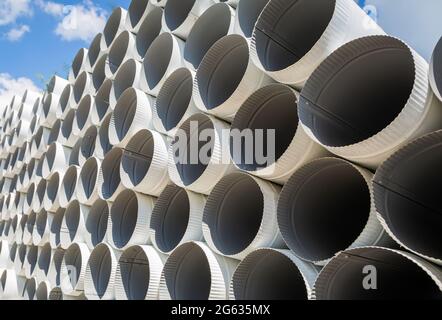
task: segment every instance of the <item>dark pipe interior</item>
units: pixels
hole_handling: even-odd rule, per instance
[[[37,186],[36,193],[39,203],[41,204],[43,200],[46,190],[47,185],[47,181],[45,179],[41,179],[38,185]]]
[[[170,252],[180,243],[187,229],[189,221],[190,209],[190,205],[187,193],[184,189],[173,185],[168,185],[158,199],[152,212],[151,223],[150,227],[155,231],[155,240],[158,247],[162,252]]]
[[[121,20],[121,10],[117,7],[112,13],[105,26],[103,33],[104,39],[107,47],[109,47],[115,38],[116,35],[119,29],[120,24]]]
[[[140,21],[144,13],[148,8],[149,2],[149,0],[135,0],[131,2],[131,3],[128,10],[128,17],[130,24],[132,28],[136,26]]]
[[[70,238],[71,241],[73,241],[77,232],[79,226],[80,220],[81,211],[80,210],[80,205],[78,201],[75,200],[70,203],[65,212],[65,216],[64,217]]]
[[[80,251],[80,247],[76,244],[72,244],[69,248],[65,253],[64,258],[65,263],[67,267],[70,267],[69,271],[70,270],[76,271],[75,272],[75,277],[72,273],[69,277],[69,279],[73,288],[76,286],[82,269],[82,256]]]
[[[80,70],[83,64],[84,59],[86,58],[84,53],[85,53],[84,49],[80,49],[76,55],[73,61],[72,65],[72,69],[74,77],[76,79],[79,74]]]
[[[179,156],[175,161],[177,170],[184,184],[185,185],[189,185],[196,181],[204,172],[206,170],[207,164],[201,162],[199,156],[197,162],[193,163],[190,150],[190,140],[198,144],[198,152],[208,143],[210,148],[208,154],[210,157],[214,146],[213,134],[207,141],[200,141],[200,132],[204,130],[215,130],[212,121],[206,116],[202,114],[196,114],[188,119],[180,128],[185,134],[187,141],[186,150],[179,150],[181,154]],[[193,130],[192,133],[190,123],[193,122],[197,124],[198,130]],[[176,138],[173,144],[178,143],[181,148],[183,143]]]
[[[127,89],[133,86],[135,81],[136,73],[136,67],[137,61],[131,59],[123,63],[116,74],[114,82],[114,91],[117,102],[119,98],[123,93]]]
[[[135,91],[131,89],[124,92],[120,97],[114,111],[113,115],[115,123],[115,127],[117,136],[120,141],[124,139],[133,123],[137,109],[138,103],[137,95]],[[140,106],[141,107],[149,107],[147,106]]]
[[[381,166],[374,179],[375,204],[378,212],[382,215],[393,234],[406,246],[412,250],[433,258],[442,259],[442,245],[440,241],[440,229],[442,225],[442,217],[440,213],[439,191],[441,185],[442,173],[438,159],[442,158],[442,132],[438,131],[421,138],[415,143],[409,145],[399,151],[396,156]]]
[[[71,168],[70,166],[64,175],[62,184],[63,184],[65,195],[67,201],[70,201],[74,193],[76,187],[77,181],[77,169],[75,166],[71,166]]]
[[[76,103],[79,103],[81,100],[83,96],[83,94],[86,88],[86,85],[88,74],[87,72],[82,72],[78,77],[76,81],[75,82],[73,89],[74,99]]]
[[[105,69],[107,64],[109,64],[109,56],[108,54],[104,54],[96,63],[93,70],[92,79],[95,90],[97,91],[99,90],[106,79]]]
[[[46,210],[42,209],[36,216],[36,220],[35,227],[39,236],[42,237],[43,237],[48,221],[48,215],[46,211]]]
[[[44,282],[41,282],[37,289],[36,295],[36,299],[39,301],[49,300],[48,299],[48,289]]]
[[[62,113],[63,112],[65,111],[69,101],[71,95],[72,87],[71,85],[67,85],[62,92],[61,96],[60,97],[59,104],[61,108]]]
[[[398,39],[382,36],[374,36],[356,40],[340,48],[320,65],[307,82],[302,92],[299,107],[299,116],[302,122],[311,129],[319,141],[327,146],[340,147],[354,144],[365,140],[377,134],[395,120],[408,101],[414,85],[415,77],[414,58],[409,48]]]
[[[324,1],[318,6],[318,1],[304,0],[272,0],[264,9],[256,23],[255,34],[256,49],[259,59],[266,70],[271,71],[277,71],[282,70],[294,64],[307,54],[322,36],[329,24],[335,11],[336,0]]]
[[[77,125],[80,130],[83,129],[86,123],[89,116],[90,111],[92,107],[92,96],[90,95],[85,95],[87,96],[83,97],[79,105],[76,113],[76,117]]]
[[[268,250],[261,250],[253,253],[245,258],[234,273],[232,282],[233,286],[234,294],[236,300],[307,300],[308,296],[304,279],[296,265],[286,256],[276,251]]]
[[[143,58],[154,40],[157,38],[161,31],[162,24],[163,9],[159,7],[155,7],[146,17],[142,23],[138,32],[136,39],[136,46],[139,56]]]
[[[58,141],[59,136],[61,132],[62,121],[59,119],[57,119],[54,124],[50,132],[48,140],[48,144],[50,145],[53,143]]]
[[[105,237],[107,229],[107,225],[109,214],[109,207],[106,201],[100,199],[95,202],[91,208],[87,217],[86,224],[86,228],[88,232],[91,236],[91,240],[94,247],[103,241]]]
[[[322,261],[333,257],[336,253],[349,247],[360,235],[368,220],[371,207],[370,193],[367,183],[359,172],[351,165],[343,160],[327,158],[312,162],[299,170],[290,179],[282,191],[278,205],[278,222],[283,236],[290,249],[301,258],[312,261]]]
[[[165,129],[168,131],[176,127],[181,120],[188,108],[191,101],[193,88],[193,78],[191,72],[185,68],[180,68],[172,73],[165,82],[158,95],[156,102],[156,107],[157,113]]]
[[[147,50],[143,65],[144,72],[147,82],[149,88],[152,89],[156,87],[164,76],[170,63],[170,61],[173,49],[173,36],[168,33],[163,33],[158,36],[152,43],[148,50]],[[179,0],[182,1],[188,1],[186,0]]]
[[[270,0],[241,0],[238,4],[237,9],[237,13],[240,27],[246,38],[252,38],[254,28],[257,21],[262,11],[266,5]]]
[[[76,142],[71,151],[70,157],[69,160],[69,166],[75,165],[79,166],[79,155],[82,144],[83,137],[78,137]]]
[[[213,109],[225,102],[234,92],[243,78],[249,62],[249,50],[247,42],[242,36],[236,35],[228,35],[217,41],[209,50],[202,60],[196,74],[199,91],[203,102],[207,109]]]
[[[186,44],[184,52],[184,58],[193,65],[196,70],[205,56],[205,55],[212,46],[214,44],[220,39],[228,34],[230,25],[233,18],[230,10],[228,6],[220,3],[213,5],[203,13],[196,22],[186,41]]]
[[[91,272],[94,287],[99,298],[102,298],[107,291],[112,270],[112,262],[111,253],[106,245],[100,245],[94,249],[89,260],[89,265]]]
[[[47,187],[47,193],[48,199],[52,202],[54,202],[57,196],[59,190],[60,184],[60,177],[58,172],[55,172],[48,182]]]
[[[62,225],[62,223],[66,209],[62,208],[59,208],[53,218],[50,228],[50,232],[54,235],[55,235],[55,244],[58,246],[60,243],[60,233]]]
[[[112,80],[105,80],[107,81],[103,82],[101,86],[97,92],[95,99],[95,109],[99,118],[99,120],[102,120],[106,114],[109,108],[109,98],[112,86]]]
[[[293,90],[285,85],[279,84],[272,84],[260,89],[250,96],[241,107],[233,121],[230,145],[232,159],[237,166],[244,170],[253,171],[271,165],[270,161],[273,159],[276,161],[284,154],[291,143],[295,135],[298,128],[297,99]],[[259,153],[253,140],[258,139],[258,130],[262,131],[264,140],[262,146],[262,152]],[[240,139],[234,135],[237,132],[243,133],[246,129],[251,129],[253,141],[249,139]],[[275,141],[268,141],[269,131],[273,129]],[[251,156],[254,158],[248,159],[251,153],[247,151],[250,145],[255,146]],[[267,156],[268,161],[264,163],[256,156]],[[274,150],[270,145],[274,144]]]
[[[187,18],[191,12],[191,10],[195,4],[196,0],[170,0],[166,3],[164,11],[166,24],[169,29],[173,31],[179,27]]]
[[[154,140],[152,134],[147,130],[141,130],[132,138],[126,147],[123,154],[121,162],[122,162],[122,168],[128,175],[130,179],[132,184],[135,186],[139,185],[145,177],[150,167],[154,154]]]
[[[97,179],[98,173],[98,168],[97,163],[95,158],[92,158],[85,162],[85,163],[80,173],[80,177],[83,187],[86,198],[89,199],[92,194],[93,194],[95,187]]]
[[[33,182],[29,187],[26,196],[26,202],[30,207],[32,204],[33,198],[35,191],[35,185]]]
[[[30,269],[30,274],[32,274],[33,273],[37,263],[38,253],[38,246],[31,245],[30,247],[29,245],[29,249],[26,255],[27,262],[29,263]]]
[[[122,248],[127,245],[131,238],[135,229],[137,221],[138,213],[138,201],[135,192],[129,190],[125,190],[119,195],[113,204],[111,208],[112,230],[112,234],[115,246],[118,248]]]
[[[102,163],[101,169],[103,174],[103,183],[101,192],[106,199],[111,198],[117,189],[120,184],[121,180],[120,175],[120,164],[122,156],[123,151],[119,148],[115,148],[108,153]]]
[[[325,267],[328,272],[323,272],[318,279],[316,285],[316,295],[318,300],[434,300],[442,300],[442,293],[436,284],[424,270],[414,263],[401,255],[386,250],[374,248],[361,248],[342,253],[330,263],[330,265]],[[377,290],[366,290],[362,284],[367,275],[363,270],[368,266],[372,266],[376,268],[377,286]]]
[[[93,156],[95,149],[95,144],[98,131],[97,127],[93,126],[91,126],[86,132],[82,140],[81,149],[80,147],[81,154],[86,158],[84,159],[88,159]]]
[[[109,65],[110,69],[113,74],[117,71],[119,66],[120,66],[124,59],[128,50],[132,49],[128,47],[129,45],[129,41],[130,33],[128,32],[122,32],[116,39],[111,48],[111,49],[109,53]]]
[[[102,125],[99,130],[99,141],[100,145],[103,150],[103,155],[105,155],[112,149],[112,145],[110,143],[108,133],[109,125],[111,118],[112,114],[110,114],[104,118]]]
[[[49,267],[51,262],[52,250],[49,244],[46,244],[41,250],[41,251],[38,258],[38,265],[40,270],[43,270],[44,274],[47,275],[49,270]]]
[[[93,67],[95,64],[97,60],[101,50],[101,44],[102,34],[97,34],[92,41],[88,51],[88,55],[91,67]]]
[[[206,300],[209,298],[211,287],[211,273],[209,264],[206,256],[203,250],[197,245],[192,243],[188,243],[177,248],[169,258],[164,269],[166,284],[172,300]]]
[[[125,290],[126,297],[130,300],[145,300],[146,295],[149,287],[150,275],[150,271],[149,262],[143,250],[139,246],[134,246],[124,251],[119,261],[122,283]]]
[[[70,110],[66,116],[65,120],[63,121],[62,128],[62,134],[64,138],[68,139],[70,136],[72,132],[72,128],[73,122],[75,118],[75,110]]]
[[[228,255],[238,254],[247,248],[256,237],[262,222],[264,206],[264,198],[259,186],[251,177],[246,174],[240,173],[225,176],[216,186],[208,198],[204,211],[203,222],[208,225],[212,239],[217,249],[222,253]]]
[[[439,41],[435,48],[433,52],[432,62],[432,66],[433,68],[431,72],[433,72],[434,79],[435,81],[436,89],[439,93],[439,95],[442,95],[442,44],[442,40],[439,40]]]

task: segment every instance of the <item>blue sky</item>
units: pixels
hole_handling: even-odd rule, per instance
[[[128,7],[131,0],[76,0],[72,1],[54,0],[0,0],[0,106],[4,105],[11,95],[23,91],[23,88],[43,88],[46,81],[55,73],[66,77],[73,58],[78,50],[82,47],[89,47],[90,40],[102,29],[108,16],[116,6]],[[442,11],[442,1],[438,0],[354,0],[371,10],[374,8],[378,22],[387,33],[397,36],[405,40],[427,59],[429,59],[432,49],[442,33],[442,20],[439,16]],[[72,16],[76,16],[81,23],[74,28],[70,23]]]

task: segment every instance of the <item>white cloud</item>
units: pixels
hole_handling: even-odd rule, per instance
[[[62,16],[64,12],[65,5],[58,3],[50,1],[38,0],[36,0],[36,4],[46,13],[55,16]]]
[[[82,40],[87,42],[91,41],[96,34],[103,30],[106,20],[107,12],[103,9],[97,6],[90,0],[84,0],[81,4],[71,5],[65,5],[51,1],[38,0],[37,5],[45,12],[57,18],[59,22],[54,32],[64,40],[69,41],[78,40]]]
[[[28,32],[30,32],[30,27],[27,25],[23,25],[13,28],[6,33],[5,35],[8,40],[14,42],[18,41]]]
[[[18,17],[23,16],[28,16],[32,15],[32,9],[30,5],[31,0],[0,0],[0,26],[7,25],[16,21]]]
[[[3,110],[4,107],[10,103],[13,95],[22,96],[26,90],[41,91],[34,83],[31,79],[23,77],[17,78],[13,78],[10,74],[6,73],[0,73],[0,110]]]

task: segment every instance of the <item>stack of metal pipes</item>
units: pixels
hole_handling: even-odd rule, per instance
[[[192,300],[294,300],[307,299],[332,300],[442,298],[442,226],[440,193],[442,182],[442,70],[442,43],[436,48],[430,64],[403,41],[388,35],[351,0],[133,0],[128,9],[115,8],[101,33],[75,56],[67,79],[55,75],[42,93],[27,91],[2,108],[0,123],[0,299],[73,300],[156,300],[161,299]]]

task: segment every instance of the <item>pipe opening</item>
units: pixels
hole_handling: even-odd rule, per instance
[[[262,11],[269,1],[270,0],[240,0],[237,7],[237,12],[239,24],[241,30],[246,38],[252,38],[255,25]]]
[[[83,48],[79,50],[74,59],[72,63],[72,70],[75,80],[80,73],[80,72],[84,64],[84,61],[86,57],[85,54],[87,51]]]
[[[40,301],[48,300],[48,288],[45,282],[41,282],[38,287],[36,293],[36,298],[38,301],[42,300]]]
[[[308,294],[303,276],[294,262],[288,257],[280,252],[268,249],[260,249],[247,256],[240,264],[233,275],[232,282],[232,286],[235,300],[308,300]]]
[[[80,208],[80,203],[76,200],[70,202],[69,206],[67,207],[65,211],[64,218],[66,222],[67,231],[69,235],[70,241],[74,241],[76,235],[79,227],[80,221],[80,217],[81,213]]]
[[[91,43],[91,44],[88,51],[88,56],[90,64],[90,65],[92,68],[95,64],[100,54],[101,50],[101,44],[102,34],[100,33],[96,35]]]
[[[41,204],[44,198],[44,196],[46,192],[47,185],[47,181],[45,179],[41,179],[38,185],[37,186],[36,190],[36,194],[38,202],[38,204]],[[35,199],[34,200],[35,202]]]
[[[411,260],[398,253],[384,249],[378,248],[360,248],[341,253],[328,264],[320,274],[316,282],[315,287],[316,298],[319,300],[411,300],[415,299],[419,300],[442,299],[442,293],[432,278],[421,267]],[[377,290],[365,290],[361,283],[361,278],[362,270],[368,266],[372,266],[377,270],[377,274],[382,280],[382,284],[378,286]]]
[[[36,289],[36,282],[35,278],[30,278],[32,279],[26,279],[26,281],[23,289],[22,296],[25,300],[33,300],[35,299]]]
[[[33,183],[31,183],[28,189],[28,191],[26,195],[26,205],[29,207],[31,207],[33,202],[33,199],[35,191],[35,184]]]
[[[86,132],[82,140],[80,151],[82,155],[85,159],[88,159],[93,156],[95,149],[95,144],[98,131],[97,127],[93,126],[91,126]]]
[[[82,72],[78,77],[74,84],[73,91],[74,99],[76,103],[80,103],[81,100],[85,92],[87,80],[88,76],[89,76],[87,72]]]
[[[42,209],[36,216],[35,228],[34,235],[36,230],[38,236],[41,238],[44,236],[48,222],[48,215],[46,210]]]
[[[124,251],[119,260],[119,265],[122,283],[128,300],[145,300],[149,288],[150,276],[150,267],[148,258],[142,248],[138,246],[133,246]]]
[[[63,294],[61,288],[57,287],[56,287],[52,289],[49,294],[49,300],[63,300]]]
[[[105,80],[97,92],[95,99],[95,110],[94,110],[98,116],[98,121],[100,121],[104,118],[107,113],[109,109],[109,98],[112,86],[112,80]]]
[[[112,114],[108,114],[104,119],[102,125],[99,129],[98,135],[101,148],[103,152],[103,156],[107,155],[107,153],[111,151],[112,147],[112,146],[109,140],[109,136],[108,134],[109,130],[109,126]]]
[[[63,114],[65,111],[69,103],[72,91],[72,87],[70,84],[66,86],[62,92],[61,97],[60,95],[59,105],[61,110],[61,114]]]
[[[106,235],[109,215],[109,207],[106,201],[99,199],[93,204],[90,210],[86,220],[86,228],[90,236],[91,242],[94,247],[104,241]]]
[[[69,281],[73,289],[74,288],[76,287],[82,270],[82,256],[79,245],[74,243],[65,251],[64,258],[63,258],[66,266],[69,271],[70,269],[69,277]]]
[[[265,154],[269,160],[264,164],[258,159],[259,153],[255,151],[250,155],[248,151],[248,139],[240,139],[240,148],[235,146],[238,142],[231,134],[230,147],[232,160],[240,169],[248,171],[255,171],[272,164],[268,162],[272,158],[275,162],[284,154],[290,145],[298,129],[297,99],[293,90],[285,85],[279,84],[273,84],[262,88],[251,95],[241,107],[233,121],[231,129],[236,131],[243,132],[247,129],[251,129],[255,136],[259,131],[264,130],[263,139],[262,154]],[[274,132],[275,141],[267,141],[270,130]],[[270,147],[274,142],[274,150]],[[249,160],[250,156],[254,157]]]
[[[51,274],[51,283],[57,285],[55,286],[60,286],[61,282],[61,268],[64,256],[66,251],[65,250],[61,248],[57,248],[54,252],[52,262],[52,269],[51,269],[54,273]]]
[[[138,32],[136,39],[136,48],[138,53],[140,57],[144,57],[153,42],[158,36],[161,32],[161,25],[163,13],[163,9],[159,7],[155,7],[146,17],[142,23]]]
[[[46,152],[44,152],[41,157],[39,162],[37,164],[36,171],[33,173],[38,177],[42,177],[43,165],[45,160],[46,154]]]
[[[128,51],[133,49],[129,48],[129,44],[131,33],[127,31],[123,32],[116,38],[114,43],[113,43],[109,53],[109,67],[112,73],[115,74],[122,63]]]
[[[242,36],[236,35],[228,35],[217,41],[209,50],[202,60],[196,74],[198,88],[203,102],[205,106],[208,110],[214,109],[226,101],[235,91],[243,78],[249,63],[249,50],[247,42]]]
[[[50,145],[58,141],[61,131],[62,121],[59,119],[57,119],[54,123],[50,132],[48,140],[48,144]]]
[[[152,134],[149,130],[141,130],[131,139],[123,153],[121,162],[122,164],[122,168],[128,175],[133,186],[139,185],[145,177],[150,167],[154,154],[154,140]]]
[[[256,237],[260,228],[263,216],[264,206],[264,197],[260,188],[253,178],[246,174],[240,173],[225,176],[215,187],[208,198],[204,210],[203,221],[209,228],[212,240],[216,247],[222,254],[229,255],[238,254],[247,249]]]
[[[89,117],[89,114],[92,108],[93,99],[91,95],[85,95],[81,100],[78,106],[78,108],[76,114],[76,121],[77,125],[80,130],[81,131],[84,127]]]
[[[74,194],[77,184],[77,167],[73,166],[70,166],[66,172],[63,178],[62,184],[65,197],[65,198],[69,203]]]
[[[397,152],[379,168],[374,179],[374,195],[377,211],[385,222],[389,230],[402,245],[415,252],[436,259],[442,259],[442,245],[438,239],[440,239],[440,229],[442,225],[442,217],[438,214],[440,206],[438,192],[442,176],[442,172],[439,167],[439,160],[442,155],[442,148],[439,144],[442,140],[442,132],[438,131],[422,137],[409,144]]]
[[[200,16],[193,27],[186,41],[184,52],[184,58],[194,66],[195,70],[197,69],[206,54],[212,46],[220,39],[228,34],[230,27],[232,18],[233,19],[230,7],[228,5],[221,3],[213,5]]]
[[[147,84],[150,89],[155,88],[159,84],[161,80],[165,75],[170,63],[172,55],[173,49],[173,36],[169,33],[162,33],[154,40],[149,48],[146,53],[143,64],[144,72],[146,78]],[[184,2],[189,0],[179,0]]]
[[[156,111],[164,127],[167,131],[171,130],[177,126],[185,114],[191,101],[193,89],[193,78],[191,72],[185,68],[180,68],[172,73],[165,82],[158,95],[156,102]]]
[[[90,158],[90,159],[86,161],[81,170],[80,174],[80,178],[82,183],[84,195],[85,195],[86,199],[89,199],[92,195],[95,189],[95,187],[97,180],[98,174],[98,170],[99,170],[97,162],[95,158]]]
[[[151,227],[155,232],[155,241],[159,249],[163,252],[170,252],[179,245],[185,234],[189,223],[190,209],[190,205],[186,190],[173,185],[168,185],[158,199],[152,213],[151,222]]]
[[[29,273],[31,276],[34,272],[35,268],[37,264],[38,252],[38,246],[30,245],[26,255],[26,260],[29,265]]]
[[[83,137],[78,137],[76,142],[71,151],[71,153],[69,159],[69,166],[75,165],[80,166],[79,161],[79,155],[82,144]]]
[[[64,208],[59,208],[53,217],[50,228],[50,233],[54,236],[53,240],[56,247],[60,246],[61,241],[60,236],[61,236],[61,232],[62,224],[64,218],[65,210]]]
[[[133,59],[129,59],[121,65],[116,74],[115,79],[113,85],[116,101],[118,101],[120,97],[128,88],[133,87],[136,79],[137,69],[137,64],[138,62]]]
[[[318,140],[326,146],[341,147],[354,144],[365,140],[377,134],[395,120],[409,100],[415,82],[415,68],[413,55],[409,48],[399,40],[384,36],[373,36],[356,40],[340,48],[322,63],[307,82],[301,94],[299,109],[299,116],[303,124],[310,128]]]
[[[25,244],[21,244],[18,249],[18,257],[19,261],[20,269],[22,269],[22,267],[25,261],[26,257],[27,250],[28,248]]]
[[[132,0],[130,4],[128,11],[128,14],[127,19],[129,19],[129,23],[132,28],[136,27],[140,21],[145,12],[148,8],[150,0]]]
[[[11,246],[11,248],[9,252],[9,261],[13,263],[14,263],[16,257],[18,246],[18,245],[15,241]],[[1,247],[2,245],[0,242],[0,250],[1,252]]]
[[[311,261],[323,261],[333,257],[336,253],[349,247],[358,238],[368,221],[371,208],[371,202],[370,191],[366,181],[358,170],[346,161],[334,158],[327,158],[311,162],[300,169],[293,175],[285,186],[280,196],[277,213],[279,226],[284,239],[290,249],[303,259]]]
[[[70,110],[66,116],[66,117],[62,124],[62,129],[61,129],[63,137],[66,139],[69,139],[71,135],[76,112],[75,110]]]
[[[137,109],[138,105],[138,99],[136,91],[131,89],[127,89],[119,98],[113,114],[113,116],[115,123],[115,131],[119,140],[122,141],[125,137],[129,131],[133,123]],[[145,108],[146,106],[140,106]]]
[[[104,29],[103,34],[104,39],[106,47],[110,47],[110,46],[115,38],[119,30],[121,22],[124,17],[122,15],[122,9],[120,8],[116,8],[112,13],[107,22]]]
[[[169,30],[173,31],[180,27],[191,13],[192,8],[195,4],[196,0],[169,0],[166,4],[164,11],[165,19],[166,24]]]
[[[45,99],[43,103],[43,114],[46,119],[48,117],[50,112],[55,110],[51,110],[52,105],[52,99],[54,98],[54,94],[48,94]]]
[[[29,235],[32,235],[34,230],[34,227],[36,223],[36,217],[37,215],[35,211],[31,211],[28,216],[28,218],[26,222],[26,229]]]
[[[102,173],[103,183],[101,187],[101,191],[104,197],[107,199],[112,197],[120,184],[121,180],[119,170],[123,151],[119,148],[114,148],[108,153],[102,163],[101,169]]]
[[[106,74],[105,72],[106,66],[109,62],[109,59],[108,54],[104,54],[96,63],[92,74],[92,79],[95,90],[99,90],[102,85],[106,79]]]
[[[111,253],[106,245],[103,244],[98,246],[93,250],[89,259],[89,265],[92,279],[95,291],[99,298],[103,297],[108,289],[109,283],[111,277],[112,269],[112,260]]]
[[[43,246],[40,252],[38,259],[38,265],[39,269],[43,271],[44,275],[48,275],[50,265],[51,261],[52,254],[52,250],[49,244],[45,244],[47,245]]]
[[[267,71],[277,71],[282,70],[296,63],[309,52],[318,41],[324,33],[330,22],[334,14],[336,5],[336,0],[328,1],[319,6],[314,1],[304,0],[290,1],[292,0],[271,0],[262,12],[256,23],[254,34],[254,39],[259,60]]]
[[[48,166],[49,171],[51,171],[53,168],[55,160],[57,153],[57,145],[58,144],[54,143],[50,145],[46,153],[45,159],[46,159]],[[64,151],[60,151],[58,153],[62,152]]]
[[[118,197],[113,204],[111,209],[112,229],[111,231],[114,244],[118,248],[122,248],[126,246],[129,242],[135,230],[137,224],[138,216],[138,200],[135,192],[131,190],[124,190]]]
[[[187,138],[187,149],[190,150],[190,141],[198,142],[198,153],[205,145],[208,150],[208,156],[212,157],[212,150],[214,149],[215,141],[209,137],[208,141],[199,141],[200,133],[205,130],[214,130],[214,126],[210,118],[203,114],[196,114],[185,121],[181,128],[180,128]],[[190,152],[181,152],[180,157],[175,160],[177,170],[184,185],[190,185],[200,178],[206,169],[208,164],[201,162],[199,158],[198,163],[194,163],[191,158]],[[197,124],[197,130],[191,130],[190,122]],[[178,136],[173,143],[179,142]]]
[[[55,172],[50,179],[47,184],[47,188],[46,191],[48,199],[52,202],[53,204],[57,197],[60,185],[60,176],[58,172]]]
[[[441,73],[442,67],[442,40],[439,40],[433,52],[433,53],[430,66],[430,83],[433,89],[433,90],[440,100],[441,98],[442,100],[442,71]]]
[[[172,300],[206,300],[209,298],[211,287],[211,272],[208,260],[204,251],[195,243],[187,243],[177,248],[168,259],[164,267],[164,272],[167,288]]]

